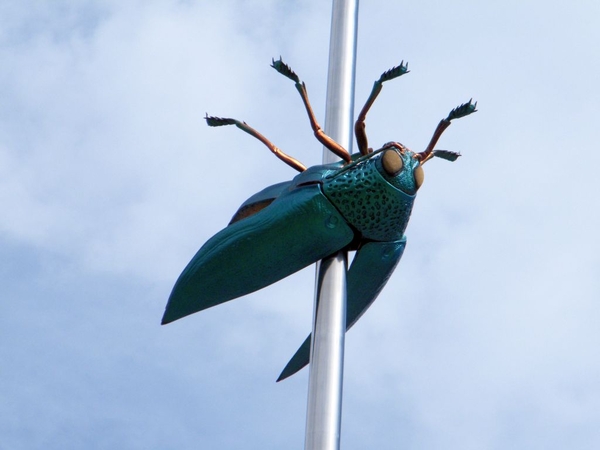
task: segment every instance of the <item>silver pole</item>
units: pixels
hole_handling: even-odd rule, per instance
[[[311,348],[305,443],[305,450],[339,450],[340,444],[344,344],[346,317],[346,283],[347,253],[341,252],[336,255],[320,262],[317,267]],[[333,0],[331,29],[325,127],[326,133],[351,152],[352,140],[353,106],[358,12],[358,0]],[[337,157],[324,148],[323,163],[335,162]]]

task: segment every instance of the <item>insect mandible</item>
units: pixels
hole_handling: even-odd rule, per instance
[[[401,64],[383,73],[376,82],[355,123],[355,133],[359,153],[352,154],[324,133],[317,121],[310,105],[305,85],[288,65],[280,59],[272,62],[272,67],[294,82],[306,109],[314,135],[325,147],[341,158],[340,162],[315,166],[308,168],[282,151],[248,124],[231,118],[205,116],[208,126],[234,125],[262,142],[279,158],[301,173],[291,180],[270,186],[252,196],[241,205],[227,226],[204,244],[181,273],[169,297],[161,324],[166,324],[186,316],[261,289],[341,250],[356,250],[355,256],[347,272],[347,306],[346,329],[351,328],[378,296],[400,260],[406,244],[405,233],[417,191],[424,181],[423,164],[435,156],[454,162],[460,154],[434,148],[443,132],[453,120],[475,112],[477,103],[470,100],[452,110],[446,118],[440,121],[426,149],[415,153],[396,141],[387,143],[377,150],[369,149],[365,126],[366,116],[385,82],[408,73],[408,64]],[[288,363],[279,377],[279,381],[297,372],[309,362],[310,334]]]

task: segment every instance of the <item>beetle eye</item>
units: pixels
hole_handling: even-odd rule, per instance
[[[421,165],[420,165],[415,168],[413,175],[414,176],[416,189],[419,189],[422,184],[424,180],[424,173],[423,169]]]
[[[390,176],[394,176],[398,174],[402,170],[403,166],[403,162],[401,157],[397,151],[391,149],[384,152],[382,158],[382,165],[384,169]]]

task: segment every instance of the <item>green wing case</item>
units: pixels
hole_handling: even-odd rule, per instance
[[[354,233],[340,214],[324,196],[318,183],[286,190],[267,207],[256,213],[231,224],[211,238],[196,254],[179,277],[168,300],[162,323],[166,324],[186,316],[261,289],[347,246],[353,239]]]
[[[346,330],[350,329],[372,304],[382,290],[398,263],[403,253],[406,243],[405,237],[400,240],[391,242],[369,242],[362,245],[357,251],[348,273],[347,280],[347,297]],[[280,381],[296,373],[309,363],[311,334],[309,335],[288,363],[276,381]]]

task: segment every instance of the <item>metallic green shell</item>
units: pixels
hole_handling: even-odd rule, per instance
[[[162,321],[165,324],[191,314],[258,290],[288,276],[297,271],[346,247],[354,239],[354,233],[340,214],[324,196],[318,183],[283,191],[267,208],[226,227],[206,242],[189,263],[178,279],[169,298]]]
[[[381,167],[381,153],[373,157],[346,166],[324,180],[323,185],[323,191],[326,196],[341,213],[352,227],[358,231],[363,238],[379,241],[395,241],[402,238],[409,220],[415,196],[414,178],[412,173],[418,162],[411,157],[412,152],[407,152],[402,155],[404,163],[404,169],[394,177],[388,176]]]
[[[378,296],[396,267],[405,249],[406,238],[393,242],[368,242],[359,248],[348,271],[347,286],[346,330],[350,329],[366,311]],[[277,381],[281,381],[297,372],[309,363],[310,347],[311,336],[309,335],[285,367]]]
[[[403,159],[403,169],[392,177],[383,168],[381,163],[382,149],[363,157],[358,156],[349,164],[337,163],[310,167],[290,181],[271,186],[254,195],[244,202],[229,225],[206,242],[186,267],[174,286],[161,323],[168,323],[188,315],[255,291],[284,278],[310,264],[350,245],[358,249],[348,273],[347,298],[347,330],[351,327],[371,305],[385,285],[401,257],[406,243],[404,235],[412,209],[416,191],[413,172],[419,163],[410,151],[397,144],[396,149]],[[289,362],[280,376],[280,380],[292,375],[308,363],[310,342],[310,335]],[[248,216],[243,213],[246,209],[251,211]]]

